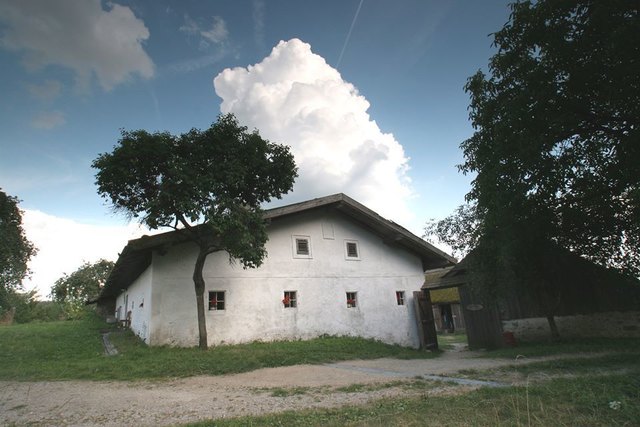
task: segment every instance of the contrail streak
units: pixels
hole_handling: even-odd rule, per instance
[[[354,27],[361,9],[364,0],[360,0],[360,2],[357,9],[353,19],[348,33],[344,43],[340,54],[335,68],[339,68],[341,62],[345,51],[348,44]]]

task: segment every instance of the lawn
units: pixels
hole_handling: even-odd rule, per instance
[[[502,388],[498,389],[484,388],[472,392],[449,396],[430,396],[425,392],[421,397],[384,399],[366,405],[322,410],[291,411],[260,417],[246,417],[227,420],[220,420],[189,425],[226,427],[233,426],[416,426],[636,426],[640,424],[640,369],[625,374],[588,376],[577,378],[561,378],[526,386]]]
[[[607,340],[594,339],[596,349],[605,346],[609,352],[586,358],[577,355],[568,358],[500,368],[493,371],[464,372],[461,376],[499,381],[516,380],[524,385],[500,388],[482,388],[467,393],[460,387],[460,392],[447,395],[429,395],[435,385],[429,381],[415,381],[411,387],[424,387],[418,396],[383,399],[365,405],[336,408],[286,412],[258,417],[247,417],[190,424],[194,427],[215,426],[223,427],[246,426],[470,426],[639,426],[640,421],[640,353],[634,339],[609,340],[611,345],[603,346]],[[582,344],[574,341],[565,344],[563,353],[576,353],[582,350]],[[559,351],[564,345],[556,342],[552,347]],[[545,348],[546,342],[539,346]]]
[[[430,353],[358,338],[336,337],[326,337],[305,341],[285,341],[270,343],[257,343],[213,347],[206,351],[195,348],[148,347],[129,331],[111,333],[111,340],[120,353],[116,356],[104,356],[100,330],[113,329],[97,317],[93,316],[83,320],[25,324],[0,328],[0,380],[65,380],[70,379],[113,380],[161,379],[202,375],[215,375],[244,372],[266,367],[273,367],[300,364],[316,364],[353,359],[367,359],[384,357],[407,358],[423,358],[436,357],[439,353]]]
[[[450,350],[455,348],[458,346],[467,346],[467,335],[462,332],[456,332],[452,334],[449,333],[445,334],[444,333],[437,336],[439,348],[443,350]]]
[[[562,339],[558,341],[533,342],[521,343],[514,347],[512,347],[487,351],[484,356],[492,358],[514,358],[520,356],[531,357],[552,355],[555,354],[578,353],[609,352],[613,351],[620,352],[640,352],[640,339],[626,338],[577,338],[573,339]]]
[[[190,425],[199,427],[208,426],[375,426],[498,426],[640,426],[640,339],[592,338],[526,344],[518,347],[487,352],[482,356],[502,358],[529,357],[557,354],[570,354],[572,357],[520,365],[507,366],[491,371],[476,371],[463,373],[459,376],[488,380],[517,381],[524,385],[501,388],[482,388],[474,391],[444,396],[429,395],[434,385],[427,381],[416,381],[413,387],[422,385],[424,390],[419,397],[402,397],[379,400],[365,405],[301,411],[291,411],[257,417],[245,417],[227,420],[219,420]],[[458,342],[463,337],[449,336],[446,345]],[[590,357],[582,357],[588,352]]]

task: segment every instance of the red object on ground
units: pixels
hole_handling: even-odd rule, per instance
[[[503,337],[504,343],[508,346],[509,346],[513,347],[517,345],[517,342],[513,332],[509,331],[505,331],[504,333],[503,331]]]

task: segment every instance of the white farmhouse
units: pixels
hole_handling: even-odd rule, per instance
[[[413,292],[422,289],[425,270],[454,264],[454,259],[393,222],[387,220],[344,194],[338,194],[266,211],[269,239],[266,245],[268,255],[260,268],[244,270],[240,263],[230,263],[227,252],[210,253],[204,267],[207,332],[211,345],[290,339],[305,339],[327,334],[365,337],[399,345],[418,347],[420,343],[414,313]],[[195,293],[192,277],[197,248],[176,231],[129,241],[123,250],[98,300],[99,307],[110,314],[114,312],[119,320],[130,319],[130,328],[149,345],[195,346],[199,343]]]

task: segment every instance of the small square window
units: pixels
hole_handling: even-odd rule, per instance
[[[355,292],[346,292],[347,307],[349,308],[353,308],[357,307],[357,293]]]
[[[283,304],[285,308],[296,308],[297,306],[297,292],[295,291],[284,291],[284,297],[282,301]]]
[[[405,305],[405,292],[403,291],[396,291],[396,297],[397,305]]]
[[[360,254],[359,249],[358,242],[354,240],[345,240],[345,259],[350,260],[359,260],[360,258]]]
[[[312,258],[312,254],[310,238],[309,236],[292,235],[293,253],[293,258],[305,258],[309,259]]]
[[[209,291],[209,310],[225,310],[225,291]]]
[[[296,253],[299,255],[309,255],[310,251],[309,250],[309,243],[308,239],[296,239]]]

